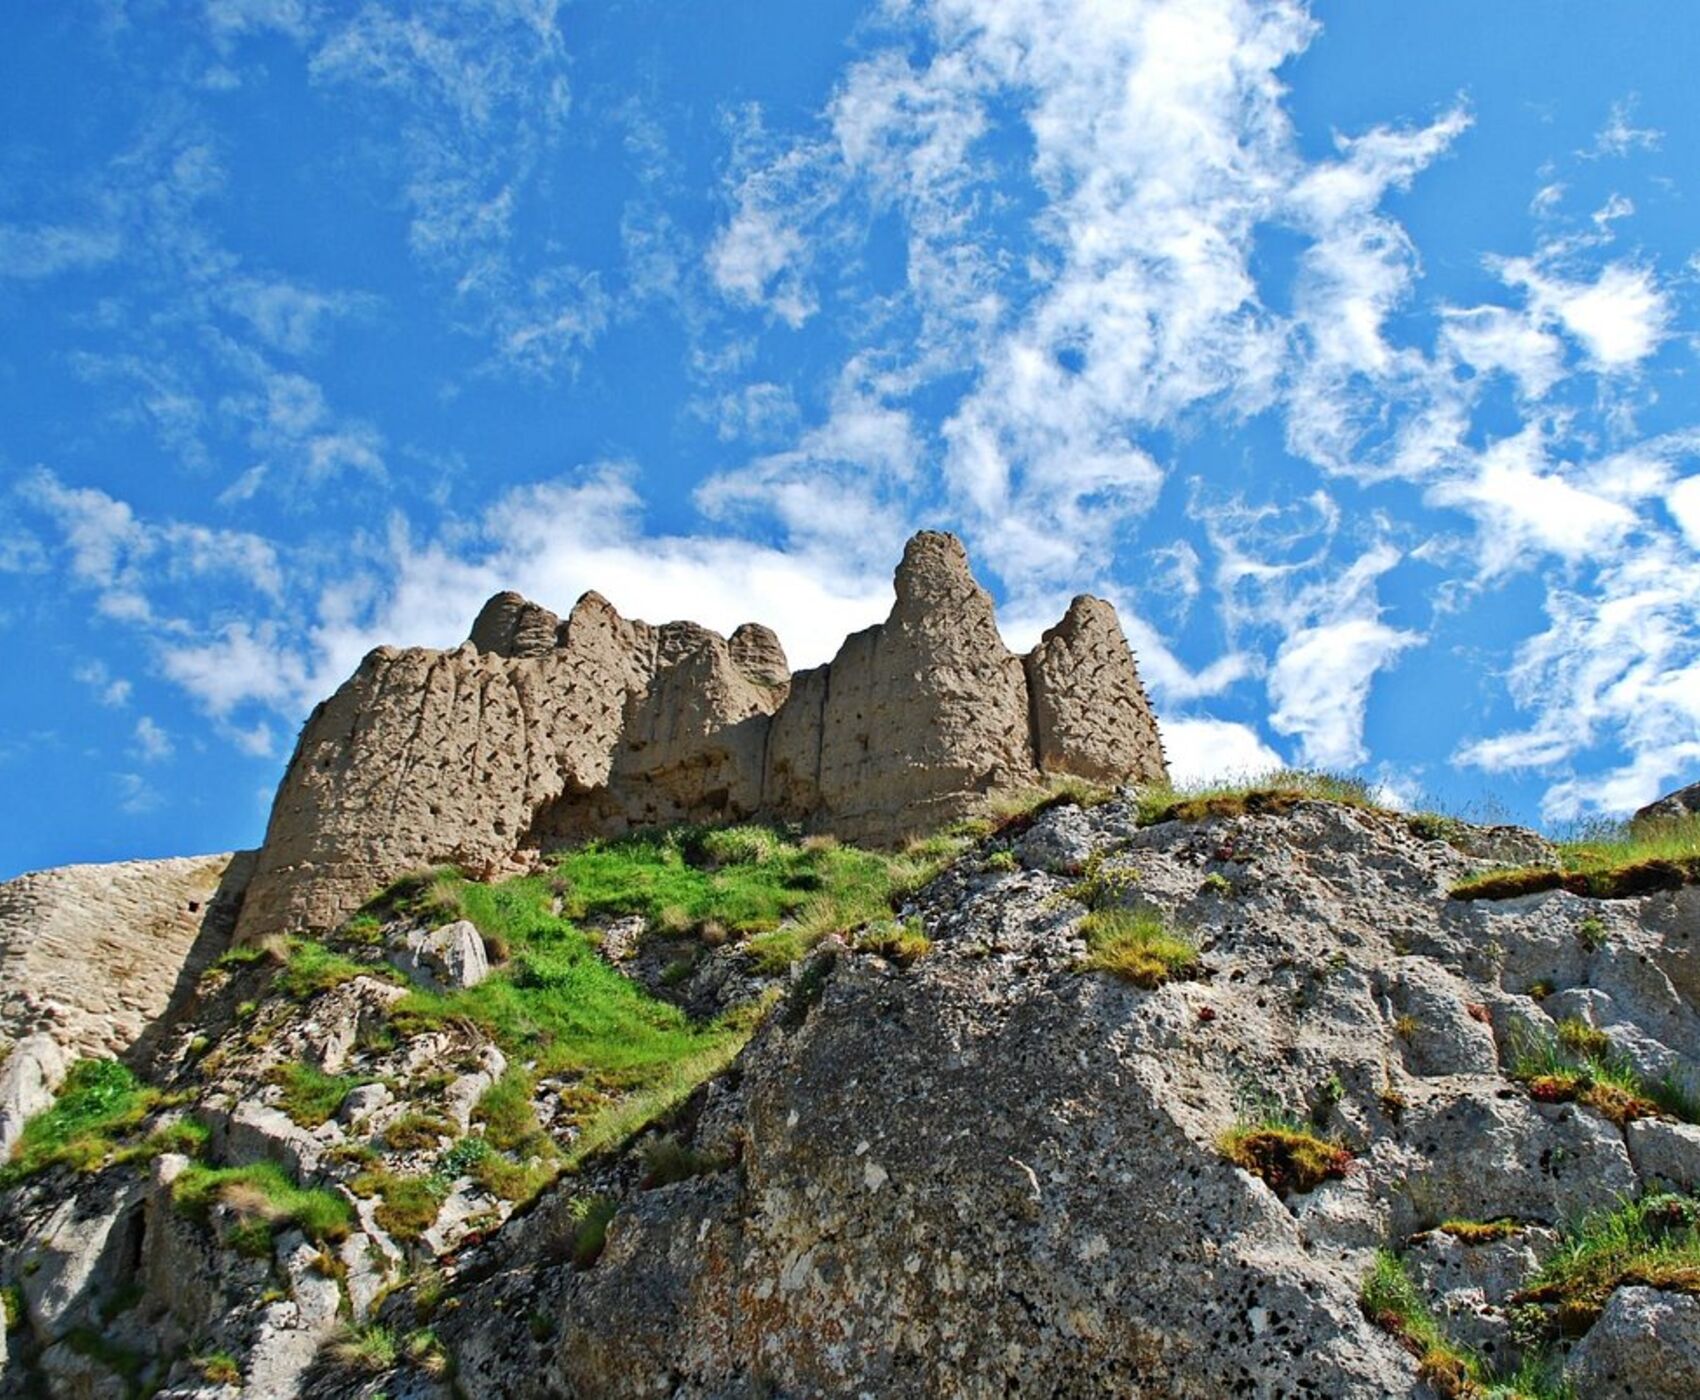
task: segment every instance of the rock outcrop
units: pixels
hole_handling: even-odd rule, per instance
[[[1633,817],[1634,822],[1660,821],[1685,818],[1700,811],[1700,781],[1671,792],[1638,810]]]
[[[1025,660],[1004,648],[990,598],[972,576],[960,541],[931,531],[913,538],[895,575],[896,602],[886,622],[849,637],[831,664],[792,675],[771,630],[746,623],[728,639],[690,622],[657,626],[625,619],[599,594],[585,594],[565,621],[514,593],[497,594],[481,611],[467,643],[451,651],[379,648],[309,720],[280,787],[239,934],[332,927],[377,889],[406,870],[450,862],[487,875],[522,865],[555,842],[656,824],[770,817],[881,844],[975,811],[990,795],[1065,774],[1105,783],[1163,778],[1161,739],[1111,605],[1082,596]]]

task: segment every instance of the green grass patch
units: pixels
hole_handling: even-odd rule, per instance
[[[323,1124],[335,1113],[348,1093],[366,1080],[354,1075],[332,1075],[306,1063],[291,1063],[274,1068],[269,1077],[272,1083],[282,1087],[279,1108],[299,1126],[313,1128]]]
[[[1561,888],[1584,898],[1607,899],[1626,898],[1700,882],[1700,815],[1646,822],[1597,826],[1583,836],[1558,843],[1558,863],[1554,866],[1532,866],[1489,872],[1463,880],[1452,888],[1453,899],[1500,899]]]
[[[1663,1193],[1628,1202],[1615,1209],[1592,1213],[1564,1231],[1559,1247],[1540,1268],[1515,1301],[1555,1304],[1560,1326],[1572,1335],[1583,1330],[1597,1318],[1615,1287],[1628,1284],[1700,1295],[1700,1199]]]
[[[361,976],[370,976],[385,980],[396,980],[396,975],[383,965],[355,960],[320,943],[304,938],[290,938],[285,962],[272,983],[274,990],[295,1000],[304,1001]]]
[[[1152,786],[1141,791],[1137,804],[1137,821],[1142,827],[1168,821],[1199,822],[1214,818],[1285,813],[1304,801],[1323,801],[1368,809],[1378,808],[1367,781],[1351,775],[1309,770],[1280,769],[1261,775],[1182,788]]]
[[[482,1093],[472,1111],[472,1120],[484,1124],[486,1143],[499,1150],[510,1151],[523,1150],[533,1145],[543,1136],[533,1105],[533,1077],[524,1069],[512,1067]]]
[[[1361,1288],[1360,1301],[1365,1316],[1398,1339],[1418,1360],[1419,1373],[1439,1395],[1449,1397],[1480,1396],[1483,1365],[1473,1353],[1451,1341],[1421,1296],[1399,1257],[1390,1250],[1378,1250],[1372,1270]]]
[[[1343,1177],[1353,1158],[1352,1152],[1339,1142],[1325,1138],[1288,1116],[1268,1110],[1253,1118],[1241,1119],[1218,1137],[1218,1148],[1229,1161],[1265,1181],[1281,1197],[1309,1192],[1329,1179]]]
[[[930,951],[932,945],[923,928],[920,919],[913,917],[902,922],[887,920],[869,925],[857,934],[854,945],[858,951],[878,954],[899,967],[907,968]]]
[[[397,1151],[424,1151],[434,1149],[443,1141],[455,1137],[455,1125],[440,1115],[410,1110],[397,1118],[384,1130],[384,1140],[391,1149]]]
[[[215,1351],[193,1357],[192,1362],[200,1372],[203,1379],[209,1383],[221,1385],[240,1385],[242,1378],[240,1366],[233,1356],[227,1352]]]
[[[106,1164],[121,1139],[133,1131],[159,1103],[161,1096],[120,1062],[108,1059],[83,1059],[72,1064],[53,1104],[30,1119],[13,1151],[12,1160],[0,1168],[0,1187],[8,1186],[55,1165],[67,1165],[79,1170],[94,1170]]]
[[[1478,1221],[1462,1219],[1450,1219],[1443,1222],[1436,1228],[1442,1233],[1452,1236],[1467,1245],[1479,1245],[1497,1242],[1515,1236],[1523,1227],[1516,1221],[1504,1218],[1491,1221]]]
[[[640,1185],[644,1189],[653,1189],[724,1170],[729,1164],[725,1157],[700,1151],[683,1143],[677,1136],[666,1134],[645,1143],[640,1154],[643,1171]]]
[[[1200,970],[1198,950],[1189,938],[1169,927],[1159,914],[1147,909],[1112,908],[1090,911],[1082,922],[1088,951],[1081,965],[1082,970],[1105,972],[1143,988],[1155,988],[1163,983],[1197,976]]]
[[[451,1183],[436,1175],[406,1176],[375,1168],[357,1175],[349,1184],[349,1189],[362,1199],[376,1197],[379,1202],[374,1212],[377,1223],[394,1238],[404,1241],[416,1240],[435,1223]]]
[[[1551,1035],[1520,1022],[1513,1031],[1511,1077],[1524,1084],[1533,1098],[1542,1103],[1582,1102],[1589,1105],[1620,1126],[1639,1118],[1670,1114],[1674,1108],[1691,1112],[1696,1107],[1674,1079],[1655,1084],[1644,1080],[1627,1059],[1616,1051],[1604,1033],[1576,1019],[1566,1018]]]
[[[570,1206],[573,1228],[571,1244],[571,1255],[574,1265],[581,1269],[588,1269],[596,1263],[604,1249],[607,1229],[617,1210],[616,1202],[604,1196],[577,1197]]]
[[[355,1218],[349,1203],[335,1191],[298,1186],[283,1168],[274,1163],[265,1162],[221,1169],[192,1163],[172,1182],[173,1203],[184,1213],[203,1220],[216,1202],[229,1206],[249,1229],[248,1242],[269,1246],[270,1236],[291,1224],[313,1242],[335,1242],[348,1236]]]

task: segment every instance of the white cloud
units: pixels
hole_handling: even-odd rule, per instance
[[[175,746],[170,736],[152,717],[144,715],[139,717],[133,731],[133,738],[136,755],[145,763],[155,763],[170,758],[175,751]]]
[[[1268,682],[1273,709],[1269,722],[1277,732],[1298,736],[1305,763],[1331,769],[1355,768],[1369,756],[1362,735],[1370,685],[1376,673],[1407,648],[1422,640],[1416,633],[1395,629],[1369,617],[1356,617],[1305,628],[1290,635],[1278,649]]]
[[[1621,262],[1608,263],[1592,281],[1573,280],[1546,270],[1540,259],[1515,258],[1496,261],[1506,284],[1526,288],[1532,313],[1544,324],[1560,326],[1582,345],[1596,367],[1607,372],[1631,369],[1654,352],[1666,337],[1672,313],[1670,303],[1650,269]]]
[[[1443,308],[1442,343],[1455,357],[1484,373],[1503,372],[1516,378],[1521,393],[1532,399],[1541,399],[1565,373],[1563,343],[1521,312],[1498,306],[1484,305],[1467,309]]]
[[[1478,456],[1473,476],[1456,476],[1428,490],[1430,503],[1467,510],[1478,519],[1478,547],[1484,574],[1489,578],[1531,561],[1530,555],[1547,551],[1572,562],[1611,554],[1637,521],[1634,512],[1617,502],[1574,485],[1549,468],[1541,428],[1532,425],[1516,436],[1497,441]]]
[[[111,708],[120,708],[127,704],[133,689],[132,682],[125,678],[114,677],[104,662],[98,659],[89,659],[78,664],[71,673],[78,682],[89,687],[101,705]]]
[[[29,228],[0,223],[0,276],[23,280],[43,279],[68,271],[98,267],[115,259],[121,250],[121,238],[113,230],[60,225],[41,225]]]
[[[1183,716],[1159,719],[1172,783],[1178,786],[1249,777],[1265,773],[1284,766],[1280,755],[1260,738],[1253,727],[1245,724],[1210,718]]]
[[[1597,133],[1591,147],[1576,153],[1585,159],[1595,159],[1603,156],[1622,157],[1637,149],[1655,150],[1661,143],[1664,133],[1658,129],[1633,126],[1632,120],[1636,99],[1633,95],[1612,104],[1606,125]]]

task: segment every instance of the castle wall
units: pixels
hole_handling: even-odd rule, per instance
[[[1165,775],[1159,733],[1111,605],[1081,597],[1026,659],[1003,647],[992,606],[955,537],[926,531],[910,541],[895,577],[896,602],[886,622],[848,637],[830,665],[790,675],[776,636],[748,623],[727,639],[690,622],[653,627],[623,618],[599,594],[586,594],[566,621],[510,592],[490,599],[462,647],[447,651],[379,648],[308,721],[279,789],[238,935],[333,927],[385,883],[419,866],[454,862],[486,876],[522,867],[549,844],[655,824],[776,817],[865,842],[890,843],[976,810],[987,796],[1067,772],[1101,782],[1158,780]]]

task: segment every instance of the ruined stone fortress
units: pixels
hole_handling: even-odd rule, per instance
[[[452,650],[378,648],[308,720],[282,782],[239,920],[238,938],[335,926],[375,891],[407,870],[448,862],[488,876],[523,865],[555,843],[656,824],[771,819],[883,845],[975,811],[991,795],[1066,774],[1101,783],[1160,780],[1166,773],[1159,733],[1113,607],[1082,595],[1026,657],[1013,655],[999,638],[992,601],[972,576],[962,543],[950,534],[923,532],[910,540],[895,576],[896,603],[885,622],[848,637],[831,663],[792,674],[773,631],[747,623],[725,638],[691,622],[652,625],[624,618],[599,594],[585,594],[565,621],[510,592],[485,605],[466,643]]]

